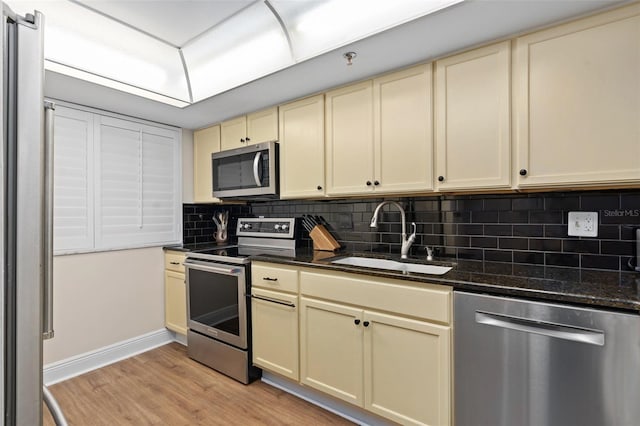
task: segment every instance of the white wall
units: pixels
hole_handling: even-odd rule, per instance
[[[193,203],[193,130],[182,129],[182,162],[183,184],[183,203]]]
[[[54,320],[55,338],[44,342],[44,365],[92,351],[164,328],[164,254],[161,247],[59,256],[54,257]]]

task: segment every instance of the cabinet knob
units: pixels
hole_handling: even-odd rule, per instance
[[[241,138],[240,141],[241,143],[245,143],[245,139],[243,138]]]
[[[527,175],[527,170],[525,169],[521,169],[519,172],[520,175],[523,176]]]
[[[369,186],[373,185],[372,184],[372,182],[370,181],[366,181],[366,185]]]
[[[444,176],[438,176],[438,180],[439,182],[443,182],[445,180]]]
[[[375,182],[374,180],[374,185],[376,186],[380,185],[380,182],[376,180]]]
[[[368,322],[370,321],[364,321],[363,324],[364,327],[368,327],[370,323]]]
[[[247,142],[251,141],[250,140],[249,136],[248,138],[247,136],[245,140],[247,141],[245,142]]]
[[[322,190],[322,186],[318,185],[317,188],[317,190]]]
[[[360,319],[355,319],[354,322],[355,325],[359,325],[360,323]]]

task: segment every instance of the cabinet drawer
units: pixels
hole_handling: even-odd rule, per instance
[[[183,264],[186,256],[185,253],[181,252],[167,251],[165,254],[165,269],[168,270],[184,273],[185,269]]]
[[[300,271],[300,289],[302,295],[325,299],[403,315],[415,317],[446,324],[450,323],[452,288],[445,286],[426,284],[407,284],[405,281],[372,277],[364,277],[360,275],[344,273],[318,273],[308,270]]]
[[[288,267],[257,262],[252,262],[252,286],[297,293],[298,291],[298,274],[297,269]]]

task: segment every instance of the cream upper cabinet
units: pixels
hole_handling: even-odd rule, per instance
[[[169,329],[175,332],[183,335],[187,335],[187,299],[184,267],[183,263],[185,258],[185,254],[181,252],[166,251],[165,256],[165,326]]]
[[[324,144],[324,95],[319,95],[280,106],[279,111],[280,145],[280,198],[312,198],[324,195],[325,177]]]
[[[247,143],[252,144],[270,141],[276,141],[279,139],[278,118],[278,107],[273,107],[247,115]]]
[[[431,64],[426,64],[326,93],[326,111],[327,195],[356,195],[370,193],[399,193],[428,191],[432,189],[432,155]]]
[[[377,78],[373,80],[374,132],[374,192],[379,193],[421,192],[433,190],[432,129],[432,64],[426,64]]]
[[[325,105],[326,133],[326,182],[328,195],[357,194],[373,191],[373,86],[371,80],[326,93]]]
[[[212,196],[212,165],[211,154],[220,151],[220,125],[210,127],[195,131],[194,136],[194,202],[198,203],[205,202],[219,202],[220,200]]]
[[[510,41],[496,44],[442,59],[436,62],[435,71],[435,123],[437,188],[441,190],[468,189],[507,188],[511,186],[510,81],[511,56]]]
[[[270,141],[278,140],[278,111],[277,107],[273,107],[227,121],[221,123],[221,150],[223,151],[242,147],[253,144]]]
[[[514,117],[517,163],[515,169],[518,187],[538,187],[637,183],[640,179],[640,4],[633,5],[538,32],[516,39],[514,54]]]

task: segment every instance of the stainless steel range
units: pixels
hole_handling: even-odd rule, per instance
[[[250,256],[265,253],[287,256],[294,256],[296,243],[295,234],[295,218],[243,218],[238,220],[237,228],[238,244],[199,251],[189,252],[184,264],[186,268],[188,325],[187,344],[190,357],[245,384],[261,376],[261,370],[251,365],[251,316],[249,299],[250,295]]]

